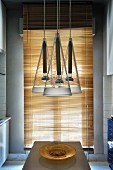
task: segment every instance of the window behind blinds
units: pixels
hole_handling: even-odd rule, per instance
[[[43,4],[25,4],[23,10],[24,8],[24,115],[24,135],[25,147],[31,147],[34,141],[81,141],[83,146],[93,146],[93,66],[92,43],[92,8],[91,4],[84,3],[80,4],[72,2],[72,35],[76,57],[79,76],[82,89],[82,94],[74,94],[70,97],[45,97],[39,94],[32,94],[32,89],[35,73],[40,51],[43,38]],[[49,53],[51,53],[52,46],[54,38],[56,31],[56,4],[52,3],[46,4],[46,37],[49,49]],[[61,5],[61,15],[60,32],[61,40],[64,52],[65,53],[68,42],[69,36],[69,11],[69,6],[66,2]]]

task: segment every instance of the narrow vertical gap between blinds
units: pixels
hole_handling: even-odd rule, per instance
[[[31,147],[34,141],[76,141],[80,140],[83,146],[93,146],[93,64],[92,41],[92,5],[88,4],[80,4],[72,3],[72,35],[77,62],[79,76],[82,89],[82,94],[75,94],[71,97],[45,97],[42,95],[36,94],[32,94],[32,90],[33,82],[35,74],[36,67],[43,38],[43,4],[25,4],[23,12],[24,18],[24,139],[25,147]],[[53,42],[56,31],[56,4],[52,3],[46,5],[46,37],[50,54]],[[62,43],[64,52],[65,53],[68,42],[69,36],[69,20],[68,11],[69,5],[66,3],[61,4],[60,33]]]

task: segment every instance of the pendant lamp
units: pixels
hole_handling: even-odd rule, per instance
[[[50,58],[48,70],[47,77],[49,77],[49,79],[48,81],[46,80],[44,91],[43,95],[46,96],[70,96],[72,95],[69,82],[69,78],[67,73],[66,64],[62,47],[59,31],[59,21],[60,15],[58,18],[58,13],[60,13],[60,0],[59,1],[57,0],[57,32],[54,39],[52,50]],[[65,81],[65,77],[67,77],[67,81]]]
[[[67,58],[68,65],[67,63],[68,67],[68,77],[66,77],[66,81],[69,81],[72,94],[73,93],[81,93],[82,91],[81,92],[81,87],[79,78],[77,66],[75,53],[74,49],[73,42],[71,35],[71,0],[70,0],[69,11],[69,19],[70,31],[70,35],[68,44],[66,52],[66,58],[68,54],[68,60]]]
[[[47,75],[47,65],[49,56],[48,51],[47,44],[45,36],[45,0],[44,1],[44,36],[41,49],[40,52],[40,53],[39,57],[36,71],[35,75],[34,82],[32,90],[32,93],[43,93],[45,84],[45,82],[49,80],[49,77]],[[43,64],[43,68],[42,70],[42,66]]]

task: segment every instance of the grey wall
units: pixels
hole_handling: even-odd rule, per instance
[[[95,5],[94,8],[94,13],[96,24],[95,22],[96,28],[96,33],[94,38],[93,39],[93,53],[94,71],[94,149],[95,154],[102,153],[104,153],[103,136],[103,10],[101,6],[97,5]]]
[[[109,0],[109,1],[107,9],[107,15],[106,30],[106,36],[107,34],[106,38],[107,42],[106,40],[106,48],[107,56],[106,54],[107,64],[107,73],[105,74],[109,75],[113,75],[113,32],[112,34],[113,30],[113,1],[111,0]]]
[[[7,116],[11,116],[10,129],[10,153],[23,153],[24,151],[24,105],[24,80],[23,61],[23,40],[19,35],[19,27],[18,22],[19,24],[19,17],[20,19],[22,12],[16,9],[14,10],[12,9],[7,11],[7,52],[6,67],[7,71],[6,86],[6,102]]]
[[[23,68],[23,41],[20,37],[18,33],[18,20],[22,13],[16,9],[17,10],[8,10],[7,15],[7,114],[11,116],[12,118],[10,124],[10,152],[16,153],[20,153],[25,151],[23,149],[24,145],[24,95]],[[103,40],[103,33],[102,20],[102,8],[97,7],[94,10],[96,18],[96,36],[94,37],[94,41],[93,45],[94,49],[94,139],[95,153],[103,153],[103,81],[102,83],[103,77],[103,46],[102,48]]]
[[[109,33],[112,32],[113,29],[111,29],[113,26],[113,17],[109,17],[112,15],[113,15],[113,1],[111,0],[108,1],[108,6],[105,7],[107,7],[105,11],[104,22],[104,28],[103,37],[104,41],[103,42],[104,54],[103,65],[104,69],[103,86],[103,119],[104,125],[103,123],[104,137],[104,153],[107,154],[108,146],[108,118],[111,118],[111,116],[113,113],[113,75],[109,75],[110,72],[113,67],[113,61],[110,61],[109,54],[109,42],[111,45],[113,44],[108,41],[109,40]],[[112,40],[113,35],[110,34],[111,41],[113,42],[113,38]],[[112,12],[110,12],[110,9],[112,9]],[[111,56],[112,58],[113,56],[113,55]],[[111,66],[111,70],[110,68]],[[108,40],[107,39],[108,37]],[[112,49],[113,51],[113,48]]]
[[[1,0],[0,1],[0,49],[4,50],[6,53],[6,9],[4,5]]]
[[[2,54],[0,54],[0,73],[3,73],[1,74],[0,75],[0,118],[2,118],[6,116],[6,75],[1,75],[6,73],[6,55]],[[6,54],[6,11],[5,7],[1,1],[0,2],[0,23],[1,21],[0,26],[0,49],[3,49],[5,52]]]

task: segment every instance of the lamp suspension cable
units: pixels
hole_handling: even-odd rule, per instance
[[[45,0],[44,1],[44,40],[45,38]]]
[[[69,14],[70,26],[70,39],[71,37],[71,0],[70,1],[70,2]]]
[[[59,1],[59,32],[60,30],[60,0]]]
[[[58,0],[57,1],[57,34],[58,32]]]
[[[44,80],[47,78],[48,80],[47,76],[44,75],[47,74],[47,46],[45,36],[45,0],[44,1],[44,34],[43,47],[43,75],[44,73],[42,80],[46,81]]]
[[[61,46],[60,42],[59,29],[59,0],[57,0],[57,29],[56,42],[56,59],[57,73],[58,80],[57,79],[56,84],[58,82],[58,84],[60,80],[60,83],[64,83],[63,82],[61,79],[61,63],[60,50]]]
[[[70,34],[68,48],[68,73],[70,78],[68,79],[71,81],[73,81],[72,74],[72,56],[73,48],[71,34],[71,0],[69,2],[69,22]]]
[[[60,0],[57,0],[57,32],[59,32],[60,28]]]

